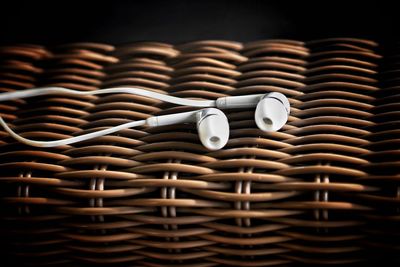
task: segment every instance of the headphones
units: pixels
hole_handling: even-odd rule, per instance
[[[256,107],[255,112],[255,121],[258,128],[264,131],[277,131],[283,127],[287,121],[290,111],[290,105],[288,100],[283,94],[276,92],[265,94],[258,94],[239,96],[232,96],[222,97],[215,100],[196,100],[180,98],[138,88],[127,88],[123,87],[102,89],[91,91],[80,91],[59,87],[42,87],[0,94],[0,102],[43,95],[92,95],[118,93],[132,94],[151,98],[178,105],[204,108],[199,110],[174,114],[155,116],[142,120],[130,122],[94,132],[60,140],[50,141],[38,141],[25,138],[19,135],[12,130],[0,115],[0,124],[13,138],[22,143],[33,146],[40,147],[55,147],[75,143],[117,132],[124,129],[141,126],[148,126],[152,127],[184,123],[196,123],[200,140],[205,147],[210,150],[218,150],[224,147],[228,141],[229,137],[229,125],[227,117],[220,109],[252,108]]]

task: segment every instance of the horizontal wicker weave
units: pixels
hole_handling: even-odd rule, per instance
[[[213,99],[227,95],[280,92],[289,97],[292,106],[289,121],[280,132],[266,133],[259,130],[253,122],[254,109],[227,111],[231,129],[229,144],[221,151],[209,152],[201,145],[194,125],[177,125],[165,127],[129,129],[112,135],[63,147],[41,149],[21,145],[0,130],[0,166],[1,232],[2,258],[14,265],[54,265],[77,266],[88,265],[127,266],[291,266],[301,264],[355,264],[384,258],[399,261],[400,231],[400,58],[380,47],[374,41],[346,38],[337,38],[304,42],[289,40],[266,40],[247,43],[207,40],[175,45],[152,42],[144,42],[118,46],[89,43],[76,43],[50,48],[25,44],[0,47],[0,92],[50,85],[82,90],[119,86],[134,86],[185,98]],[[16,131],[29,138],[41,140],[60,139],[147,117],[153,114],[164,114],[190,110],[142,97],[122,94],[102,96],[65,98],[53,96],[0,103],[0,113]]]

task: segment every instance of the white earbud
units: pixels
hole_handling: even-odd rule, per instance
[[[290,105],[288,99],[281,93],[274,92],[264,96],[257,105],[255,113],[255,121],[257,125],[261,130],[266,131],[277,131],[283,127],[286,123],[288,119],[290,112]]]
[[[209,108],[200,110],[189,112],[167,115],[157,116],[146,119],[146,124],[149,126],[159,126],[175,124],[189,122],[195,122],[197,126],[199,137],[202,143],[207,149],[212,150],[216,150],[220,149],[224,147],[228,141],[229,137],[229,125],[228,120],[225,114],[220,110],[213,108]]]
[[[282,94],[277,92],[273,92],[268,94],[263,95],[263,94],[240,96],[233,96],[223,97],[216,100],[216,106],[221,109],[236,108],[243,108],[256,107],[255,114],[255,121],[257,125],[261,130],[266,131],[277,131],[283,127],[287,121],[288,117],[290,113],[290,104],[287,98]]]

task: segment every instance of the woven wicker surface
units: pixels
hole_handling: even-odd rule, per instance
[[[104,44],[78,43],[49,48],[32,45],[14,45],[0,48],[0,91],[5,92],[46,85],[61,86],[81,90],[120,86],[134,86],[180,97],[210,99],[228,95],[281,92],[291,99],[291,116],[282,130],[275,133],[266,133],[259,130],[254,123],[254,110],[227,110],[231,128],[230,140],[224,150],[209,152],[201,145],[194,125],[177,125],[165,127],[132,129],[77,144],[54,148],[36,148],[20,145],[0,130],[0,181],[3,253],[18,265],[89,265],[93,264],[131,266],[265,266],[307,264],[356,264],[362,261],[387,257],[398,260],[400,192],[399,183],[400,62],[399,57],[381,56],[383,49],[373,41],[347,38],[338,38],[305,42],[286,40],[269,40],[246,43],[207,40],[178,45],[152,42],[135,43],[116,47]],[[153,114],[164,114],[190,110],[142,97],[124,94],[68,98],[53,96],[0,103],[0,113],[14,129],[25,137],[42,140],[60,139],[147,117]]]

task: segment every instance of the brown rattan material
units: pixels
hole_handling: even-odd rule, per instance
[[[231,127],[229,142],[223,150],[211,152],[202,147],[194,125],[176,125],[163,127],[130,129],[92,140],[56,148],[35,148],[19,144],[0,130],[0,181],[3,254],[15,265],[56,265],[77,266],[97,264],[116,266],[265,266],[307,264],[354,264],[384,257],[399,258],[399,154],[400,96],[399,59],[395,54],[382,57],[381,50],[374,41],[348,38],[335,38],[305,42],[289,40],[268,40],[243,43],[228,41],[206,40],[177,45],[153,42],[136,43],[116,47],[104,44],[78,43],[49,48],[32,45],[14,45],[0,48],[0,93],[40,86],[61,86],[81,90],[120,86],[133,86],[185,98],[214,99],[222,96],[275,92],[284,93],[291,102],[291,113],[288,122],[279,132],[265,133],[256,128],[253,109],[226,111]],[[14,129],[25,137],[42,140],[60,139],[93,131],[153,115],[192,110],[133,95],[116,94],[103,96],[65,97],[51,96],[0,103],[0,113]]]

